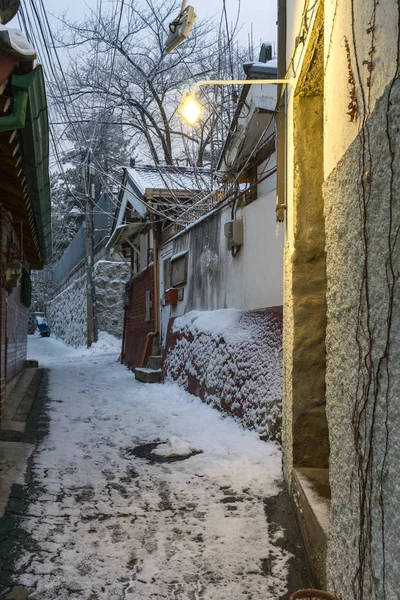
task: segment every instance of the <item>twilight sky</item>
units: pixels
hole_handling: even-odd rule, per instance
[[[242,27],[239,39],[243,44],[247,44],[249,33],[253,22],[253,32],[254,46],[259,47],[260,40],[276,42],[276,10],[277,0],[241,0],[240,23]],[[91,9],[96,9],[97,0],[43,0],[49,13],[59,15],[66,12],[69,18],[79,20]],[[194,6],[198,18],[215,16],[220,17],[223,4],[221,0],[189,0],[190,4]],[[229,21],[235,21],[237,13],[239,0],[226,0]],[[102,0],[105,8],[110,4],[114,4],[115,0]],[[52,18],[52,27],[58,30],[58,21]],[[9,25],[19,27],[15,18]],[[22,0],[22,4],[28,3]]]

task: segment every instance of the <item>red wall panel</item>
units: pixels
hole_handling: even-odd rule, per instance
[[[124,364],[133,369],[140,366],[141,357],[144,349],[147,334],[154,330],[154,273],[153,264],[140,273],[133,279],[131,299],[130,306],[126,309],[125,326],[125,335]],[[146,292],[150,292],[151,307],[150,312],[150,320],[146,320]],[[151,343],[148,349],[150,353]]]

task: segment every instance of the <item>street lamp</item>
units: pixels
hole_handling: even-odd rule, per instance
[[[178,109],[178,113],[189,125],[194,126],[199,119],[202,112],[202,108],[199,102],[195,98],[194,93],[185,92],[180,106]]]
[[[258,79],[254,80],[206,80],[197,82],[191,92],[185,92],[183,96],[181,104],[178,109],[178,113],[192,128],[200,118],[202,111],[201,104],[195,99],[196,92],[201,86],[222,85],[241,85],[268,84],[293,85],[294,79]]]

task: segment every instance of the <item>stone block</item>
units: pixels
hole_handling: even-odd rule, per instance
[[[149,369],[150,368],[155,370],[159,370],[161,367],[162,356],[150,356],[148,362]]]
[[[36,360],[30,359],[25,361],[25,367],[28,368],[38,368],[39,366],[39,362]]]
[[[162,373],[160,369],[157,370],[149,368],[135,368],[135,379],[144,383],[157,383],[161,381],[161,377]]]

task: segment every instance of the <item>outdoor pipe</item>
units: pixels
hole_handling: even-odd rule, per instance
[[[11,115],[4,116],[0,118],[0,131],[6,131],[18,129],[23,128],[25,124],[26,112],[28,97],[28,92],[20,88],[19,87],[16,91],[13,102],[13,111]]]
[[[12,115],[0,117],[0,132],[24,128],[25,124],[29,88],[36,74],[36,69],[27,75],[20,76],[18,75],[13,75],[11,79],[11,87],[14,95]]]
[[[159,324],[159,309],[158,286],[158,253],[154,217],[153,212],[149,208],[150,221],[153,234],[153,262],[154,300],[153,304],[154,316],[154,331],[148,333],[146,337],[145,345],[143,351],[140,363],[140,367],[144,367],[150,341],[152,339],[158,334]]]
[[[122,341],[121,358],[120,360],[121,364],[124,364],[125,354],[125,343],[126,333],[127,313],[128,308],[125,308],[124,311],[124,315],[123,332]]]
[[[277,179],[277,194],[276,217],[277,222],[283,222],[285,217],[286,203],[286,96],[278,89],[278,95],[279,99],[278,103],[277,122],[277,164],[279,165]],[[278,77],[285,76],[286,70],[286,0],[278,0]]]

